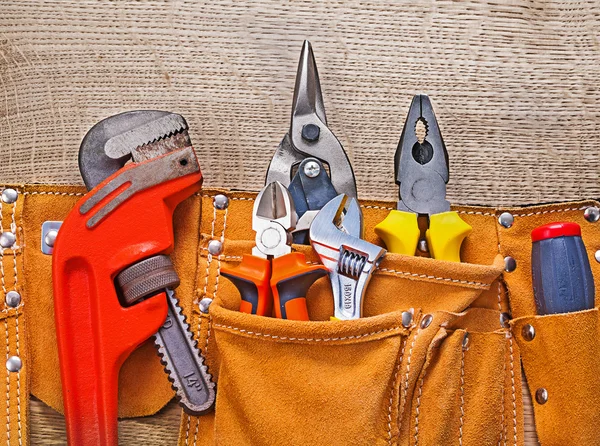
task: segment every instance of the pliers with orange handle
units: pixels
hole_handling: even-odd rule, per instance
[[[463,240],[471,232],[471,227],[461,219],[457,212],[450,210],[450,205],[446,198],[446,184],[449,179],[448,155],[429,97],[423,94],[414,96],[409,111],[395,156],[395,181],[400,186],[397,210],[392,210],[385,219],[375,227],[375,232],[382,238],[390,252],[414,255],[417,248],[429,252],[432,258],[456,262],[460,262],[460,250]],[[421,238],[421,232],[418,225],[418,216],[425,216],[429,219],[424,241]],[[425,126],[426,133],[423,139],[417,135],[416,126],[420,120]]]
[[[256,234],[252,255],[244,255],[240,264],[234,268],[223,268],[221,274],[233,282],[241,294],[240,311],[263,316],[270,316],[274,314],[277,318],[309,321],[305,295],[311,285],[319,278],[327,274],[326,268],[321,265],[307,265],[304,254],[299,252],[291,252],[292,237],[291,232],[295,227],[297,219],[292,198],[288,190],[280,183],[276,181],[265,186],[256,198],[253,210],[252,226]]]

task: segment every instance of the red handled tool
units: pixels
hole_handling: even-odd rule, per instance
[[[122,364],[135,348],[156,333],[157,343],[162,342],[163,363],[174,369],[171,379],[174,386],[182,386],[181,376],[191,376],[186,382],[184,400],[197,403],[197,411],[208,409],[214,400],[214,387],[189,335],[172,290],[180,282],[166,254],[172,251],[174,242],[172,217],[176,206],[201,188],[202,176],[196,156],[187,134],[187,125],[180,115],[165,112],[147,111],[125,113],[100,121],[86,136],[80,150],[80,169],[86,185],[93,189],[80,200],[64,222],[57,238],[53,255],[53,276],[55,316],[67,432],[69,445],[117,445],[118,376]],[[178,375],[184,370],[192,375]],[[133,162],[125,165],[131,157]]]
[[[272,316],[274,306],[276,318],[309,321],[305,297],[308,290],[315,280],[327,274],[327,270],[321,265],[307,266],[304,254],[297,252],[291,253],[291,231],[295,228],[296,216],[292,199],[287,189],[277,181],[266,185],[256,198],[253,210],[253,228],[256,233],[256,245],[252,251],[252,255],[244,255],[241,263],[233,269],[223,268],[221,274],[231,280],[240,292],[242,300],[239,311],[264,316]]]

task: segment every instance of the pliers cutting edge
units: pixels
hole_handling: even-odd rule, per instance
[[[319,77],[311,44],[306,40],[303,45],[298,68],[294,92],[290,127],[277,149],[268,168],[266,184],[276,181],[289,188],[299,219],[299,224],[293,240],[297,243],[308,243],[307,231],[316,213],[329,201],[340,193],[356,198],[357,192],[354,174],[349,160],[341,144],[327,125],[327,121]],[[329,167],[330,178],[327,174],[325,165]]]
[[[375,231],[383,240],[391,252],[414,256],[421,234],[416,217],[423,215],[429,217],[429,227],[426,232],[427,247],[432,258],[460,262],[460,249],[463,239],[470,233],[471,227],[459,217],[455,211],[450,211],[450,205],[446,198],[446,184],[449,178],[448,155],[429,97],[423,94],[414,95],[395,156],[395,181],[400,186],[397,210],[392,210],[385,219],[375,227]],[[415,127],[420,120],[426,126],[426,137],[420,142]]]
[[[270,316],[274,313],[277,318],[309,321],[305,295],[315,280],[327,274],[327,270],[322,265],[307,265],[304,254],[299,252],[291,252],[291,232],[295,227],[297,218],[291,196],[287,189],[280,182],[273,182],[265,186],[256,199],[253,209],[252,227],[256,234],[252,255],[244,255],[240,264],[234,268],[223,268],[221,274],[231,280],[238,289],[241,295],[240,311],[261,316]]]

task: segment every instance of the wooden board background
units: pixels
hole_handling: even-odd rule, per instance
[[[312,40],[320,71],[329,123],[346,148],[356,171],[360,197],[395,199],[397,190],[392,181],[392,158],[412,94],[424,91],[432,96],[450,155],[451,179],[447,194],[454,203],[502,205],[600,197],[598,138],[600,134],[599,90],[600,66],[599,38],[600,4],[596,1],[489,0],[485,1],[369,1],[294,0],[279,2],[218,0],[210,1],[1,1],[0,6],[0,178],[2,182],[81,183],[77,168],[77,150],[82,137],[95,122],[112,114],[130,109],[155,108],[176,111],[187,117],[208,185],[257,190],[263,185],[266,166],[288,125],[294,77],[302,39]],[[48,444],[57,418],[33,401],[33,444]],[[152,435],[147,422],[129,421],[122,424],[137,434]],[[162,418],[174,433],[177,409],[170,408]],[[156,444],[166,441],[156,434]]]

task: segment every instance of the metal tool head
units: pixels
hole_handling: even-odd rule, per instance
[[[415,213],[429,215],[450,210],[449,202],[445,200],[446,192],[446,184],[449,178],[448,154],[429,97],[424,94],[414,95],[395,156],[395,181],[400,186],[399,195],[398,209]],[[420,141],[416,129],[419,120],[425,125],[426,132],[424,140]]]
[[[277,180],[285,186],[290,184],[295,167],[308,157],[312,157],[329,166],[331,181],[337,193],[344,193],[352,198],[357,196],[355,179],[350,162],[341,144],[328,127],[318,73],[312,48],[309,42],[305,40],[299,62],[293,99],[290,129],[281,142],[272,160],[267,173],[266,184]]]
[[[252,227],[256,234],[255,240],[256,244],[252,251],[253,255],[265,258],[270,256],[277,257],[290,253],[292,240],[291,231],[295,228],[297,219],[292,198],[288,190],[280,182],[272,182],[263,188],[255,200],[253,211]]]
[[[362,239],[362,213],[356,199],[341,194],[325,205],[314,219],[309,231],[311,243],[324,265],[328,269],[333,291],[335,307],[335,316],[339,319],[353,319],[361,316],[364,295],[372,274],[386,253],[386,250]]]
[[[164,111],[150,111],[144,110],[127,112],[112,116],[99,122],[91,128],[84,138],[80,147],[79,156],[79,168],[87,189],[91,189],[124,166],[130,160],[137,162],[154,158],[172,151],[191,146],[191,142],[187,133],[188,127],[187,123],[181,115]]]
[[[329,178],[322,162],[315,158],[310,157],[303,160],[300,164],[288,188],[293,200],[299,220],[293,235],[294,243],[305,244],[309,244],[308,230],[312,221],[320,209],[332,199],[338,195]]]

